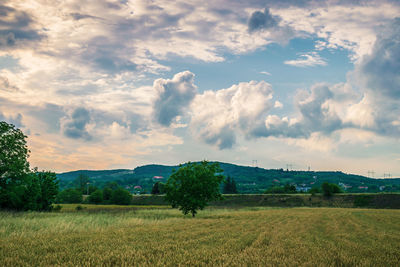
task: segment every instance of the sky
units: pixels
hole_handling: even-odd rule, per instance
[[[1,0],[0,5],[0,119],[13,124],[27,135],[31,167],[59,172],[86,169],[132,168],[151,163],[171,165],[192,161],[206,160],[269,168],[286,168],[289,163],[294,170],[331,170],[376,177],[400,177],[400,3],[396,1],[345,1],[337,0],[315,1],[222,0],[208,1],[187,0],[183,1],[101,0],[84,1],[72,0],[59,1],[39,0]]]

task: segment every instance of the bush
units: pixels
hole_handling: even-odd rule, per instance
[[[342,191],[340,187],[338,185],[326,182],[324,182],[321,187],[324,196],[329,197],[336,193],[341,193]]]
[[[60,192],[57,196],[57,203],[82,203],[82,194],[79,190],[71,188],[70,188]]]
[[[132,200],[132,196],[130,192],[122,188],[118,188],[112,192],[111,201],[111,203],[121,205],[128,205],[130,204]]]
[[[103,194],[102,190],[99,189],[95,191],[89,195],[88,200],[89,203],[98,204],[102,203],[103,201]]]
[[[109,187],[105,187],[102,192],[103,192],[103,201],[108,202],[111,200],[113,190]]]
[[[287,184],[284,186],[274,186],[270,188],[265,191],[266,194],[290,194],[297,193],[296,188],[294,185]]]
[[[52,210],[57,212],[61,210],[62,208],[62,206],[58,204],[55,206],[54,206]]]
[[[320,193],[321,193],[321,189],[317,187],[314,187],[310,189],[309,192],[310,193],[314,196],[315,194]]]

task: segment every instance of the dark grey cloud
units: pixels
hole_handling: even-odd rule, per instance
[[[66,115],[63,107],[62,106],[49,103],[45,103],[44,105],[30,108],[29,112],[30,114],[46,124],[46,131],[50,133],[57,133],[59,132],[61,127],[60,122],[61,118],[65,116]]]
[[[23,11],[20,11],[8,6],[4,5],[0,5],[0,47],[5,48],[12,47],[25,42],[34,41],[41,39],[42,35],[32,28],[33,21],[29,14]]]
[[[301,101],[301,100],[297,102],[297,106],[303,118],[303,122],[307,128],[311,131],[318,131],[330,133],[343,127],[341,120],[335,113],[329,111],[328,107],[324,107],[324,104],[326,101],[334,98],[334,94],[331,90],[327,85],[317,85],[312,88],[312,92],[308,99]]]
[[[81,58],[93,66],[98,70],[113,74],[123,72],[131,72],[136,70],[137,66],[135,63],[126,58],[126,55],[121,55],[120,52],[125,50],[124,46],[122,42],[117,43],[104,36],[99,36],[89,41],[88,45]]]
[[[271,15],[268,8],[265,8],[264,12],[259,11],[255,11],[251,16],[248,22],[248,32],[252,32],[260,30],[269,29],[274,27],[278,25],[278,18],[275,17]]]
[[[392,25],[378,36],[371,54],[364,57],[358,70],[361,77],[364,81],[364,85],[371,90],[390,98],[400,99],[400,17],[394,20]]]
[[[79,139],[89,140],[93,137],[89,134],[86,129],[86,126],[91,120],[90,114],[88,110],[82,107],[78,108],[76,108],[71,115],[69,120],[64,124],[64,129],[63,131],[65,136],[70,137],[68,138]]]
[[[381,31],[377,38],[371,53],[363,57],[360,64],[356,69],[355,74],[358,80],[362,85],[365,92],[369,97],[375,119],[375,125],[371,130],[386,136],[400,137],[400,18],[395,18],[391,25]]]
[[[98,19],[103,20],[103,19],[99,17],[86,14],[76,13],[70,13],[71,17],[75,20],[90,19]]]
[[[236,143],[236,134],[234,129],[233,129],[228,125],[220,129],[217,133],[203,132],[199,137],[205,142],[210,145],[217,145],[217,146],[220,150],[225,149],[231,149]]]
[[[169,126],[176,117],[184,114],[184,110],[187,108],[194,98],[196,94],[197,88],[194,84],[194,74],[188,71],[184,71],[175,75],[172,80],[161,79],[157,79],[154,83],[153,87],[157,90],[157,97],[153,105],[154,115],[155,120],[159,123],[164,126]]]

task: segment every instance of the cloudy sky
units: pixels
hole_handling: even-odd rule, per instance
[[[55,171],[86,169],[132,168],[149,163],[172,164],[205,159],[249,165],[256,159],[260,168],[285,168],[288,163],[295,169],[335,170],[366,175],[368,171],[375,171],[375,178],[387,173],[400,177],[400,42],[400,5],[398,1],[345,1],[335,0],[319,1],[217,0],[213,1],[125,0],[60,1],[38,0],[2,0],[0,4],[0,118],[21,128],[28,137],[31,165]]]

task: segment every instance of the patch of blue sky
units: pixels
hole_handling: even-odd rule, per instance
[[[0,59],[0,70],[4,69],[8,69],[11,70],[19,67],[19,60],[11,56],[1,56]]]
[[[346,76],[347,72],[353,69],[353,64],[349,58],[349,51],[341,49],[316,51],[326,61],[326,65],[321,65],[304,67],[300,67],[283,64],[288,60],[294,60],[303,54],[315,51],[315,42],[320,39],[305,39],[297,38],[290,41],[287,45],[271,44],[263,48],[247,54],[236,55],[230,54],[224,54],[225,61],[208,63],[199,61],[192,58],[187,58],[171,57],[167,60],[160,62],[172,68],[170,71],[164,73],[163,78],[170,78],[176,73],[186,70],[193,72],[196,76],[195,83],[198,87],[199,93],[208,90],[217,90],[229,87],[240,82],[247,82],[253,80],[259,81],[264,80],[272,85],[274,92],[274,97],[285,105],[289,109],[293,108],[293,97],[298,89],[309,89],[314,83],[323,83],[334,84],[346,81]],[[263,73],[268,72],[270,75]]]

